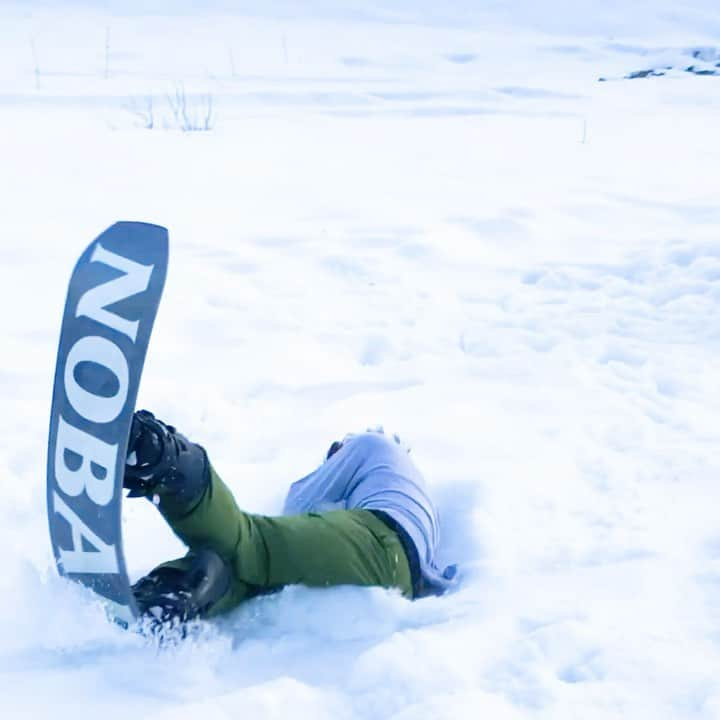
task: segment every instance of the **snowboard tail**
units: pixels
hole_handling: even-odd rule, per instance
[[[168,233],[164,227],[138,222],[117,222],[99,236],[82,254],[71,276],[62,323],[52,399],[47,470],[47,506],[51,541],[59,573],[82,583],[104,598],[113,618],[127,627],[138,615],[126,569],[121,534],[122,485],[129,433],[147,348],[164,285],[168,258]]]

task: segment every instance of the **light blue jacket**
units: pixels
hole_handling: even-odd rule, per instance
[[[427,493],[424,479],[409,457],[408,451],[395,436],[388,436],[376,430],[345,437],[340,448],[315,471],[291,485],[284,507],[284,514],[295,514],[343,509],[362,509],[384,512],[404,529],[417,550],[418,559],[424,594],[441,594],[454,585],[455,565],[441,571],[435,564],[435,555],[439,540],[439,525],[437,513]]]

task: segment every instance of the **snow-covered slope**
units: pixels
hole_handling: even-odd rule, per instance
[[[699,48],[709,64],[719,44],[720,20],[715,2],[555,2],[543,3],[317,2],[207,3],[199,13],[188,3],[4,3],[0,9],[0,289],[2,337],[0,447],[4,500],[0,509],[0,715],[4,718],[387,718],[671,719],[720,717],[720,526],[718,519],[720,223],[720,79],[682,72]],[[244,508],[277,513],[288,483],[312,470],[333,438],[380,422],[407,439],[439,502],[443,523],[443,559],[462,564],[464,583],[455,595],[412,603],[381,590],[293,588],[247,605],[178,647],[158,652],[141,639],[109,625],[92,596],[55,577],[47,535],[44,490],[46,432],[56,347],[66,283],[78,252],[117,218],[165,223],[171,231],[171,267],[141,390],[141,402],[204,444]],[[126,502],[126,552],[134,577],[183,550],[147,504]],[[170,99],[184,92],[193,120],[203,123],[212,98],[211,132],[182,133]],[[664,63],[679,69],[667,77],[599,83]]]

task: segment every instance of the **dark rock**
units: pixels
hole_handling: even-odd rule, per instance
[[[636,79],[650,77],[661,76],[665,75],[665,72],[652,69],[647,70],[636,71],[629,74],[624,77],[627,79]]]

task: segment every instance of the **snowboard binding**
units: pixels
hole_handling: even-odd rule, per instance
[[[231,582],[231,574],[228,567],[218,554],[206,549],[188,555],[182,559],[160,566],[134,584],[132,590],[145,627],[152,634],[157,634],[165,630],[180,626],[197,619],[209,610],[228,592]]]
[[[164,423],[146,409],[135,412],[132,420],[123,486],[129,490],[128,497],[158,497],[160,501],[170,500],[173,506],[188,508],[199,502],[210,483],[209,463],[204,449],[199,445],[192,443],[172,426]]]

